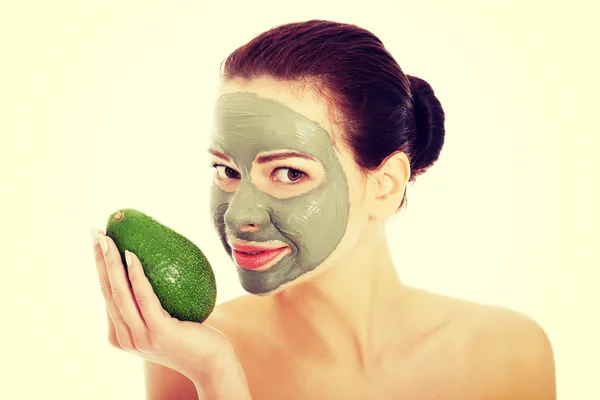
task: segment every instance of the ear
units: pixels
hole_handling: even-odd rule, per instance
[[[369,210],[370,216],[375,219],[384,220],[394,215],[401,203],[411,173],[410,162],[406,154],[402,152],[396,152],[386,158],[378,169],[370,173],[368,177],[368,188]]]

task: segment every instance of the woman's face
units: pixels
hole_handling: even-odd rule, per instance
[[[234,81],[223,84],[215,105],[214,124],[209,152],[216,170],[211,192],[211,213],[222,243],[236,264],[242,285],[246,291],[256,294],[267,294],[286,287],[305,274],[341,259],[357,240],[368,218],[364,210],[364,180],[349,151],[337,151],[332,142],[333,129],[326,104],[308,92],[301,96],[292,93],[290,84],[261,79],[243,83]]]

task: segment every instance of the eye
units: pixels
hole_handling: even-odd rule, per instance
[[[296,183],[300,181],[307,176],[305,173],[299,170],[286,167],[282,167],[275,170],[273,175],[275,180],[285,183]]]
[[[235,179],[239,178],[239,173],[235,170],[227,166],[218,164],[214,164],[212,165],[216,170],[217,178],[220,179]]]

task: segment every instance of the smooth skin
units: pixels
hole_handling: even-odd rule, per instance
[[[222,376],[235,377],[232,382],[240,382],[237,359],[243,368],[252,399],[312,399],[446,399],[466,400],[473,399],[556,400],[555,368],[551,345],[543,329],[529,317],[507,309],[439,295],[405,285],[398,278],[385,234],[385,220],[393,216],[402,198],[410,173],[410,165],[405,154],[397,153],[389,157],[379,170],[366,175],[359,170],[350,151],[341,145],[339,128],[331,121],[328,107],[313,91],[300,89],[292,84],[263,78],[254,80],[223,83],[220,93],[251,92],[276,100],[317,122],[331,134],[350,186],[350,208],[347,231],[339,245],[326,262],[267,296],[245,295],[219,305],[203,325],[213,327],[224,334],[235,351],[236,361],[229,356],[222,357]],[[178,360],[178,356],[165,351],[157,358],[145,357],[147,400],[198,399],[199,383],[182,372],[200,367],[206,356],[190,345],[191,354],[178,370],[162,360]],[[220,340],[198,328],[198,348],[219,347]],[[233,394],[208,398],[244,399]],[[168,319],[155,320],[155,330]],[[219,382],[218,373],[211,381]],[[256,226],[240,227],[255,230]]]

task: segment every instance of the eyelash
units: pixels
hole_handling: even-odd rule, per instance
[[[302,174],[302,177],[296,181],[293,181],[289,183],[284,183],[287,185],[298,184],[311,177],[307,174],[307,173],[299,169],[289,165],[281,165],[274,170],[272,174],[281,169],[286,169],[298,172]]]
[[[235,171],[239,174],[235,169],[223,164],[215,163],[211,163],[211,167],[216,169],[218,167],[222,167],[231,169]],[[235,179],[233,178],[227,178],[230,179]]]
[[[310,177],[307,173],[297,168],[290,165],[282,165],[276,168],[275,168],[271,174],[272,175],[277,171],[281,169],[287,169],[291,170],[296,171],[302,174],[302,176],[299,180],[288,183],[284,183],[287,185],[296,184],[301,182]],[[229,168],[233,170],[236,170],[232,168],[222,164],[216,163],[211,163],[211,167],[213,168],[222,167]],[[228,178],[231,179],[236,179],[234,178]]]

